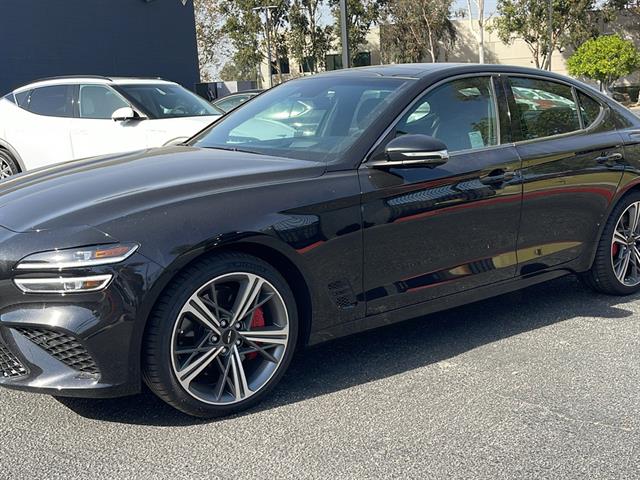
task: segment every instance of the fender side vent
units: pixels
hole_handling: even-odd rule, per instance
[[[333,302],[341,309],[346,309],[354,307],[356,303],[356,299],[351,286],[349,282],[345,280],[338,280],[328,284],[328,288]]]

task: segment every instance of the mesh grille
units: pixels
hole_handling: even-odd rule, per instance
[[[0,342],[0,377],[7,378],[19,377],[27,374],[27,370],[15,356]]]
[[[335,304],[341,309],[346,309],[354,306],[356,302],[352,289],[348,281],[342,280],[338,280],[328,284],[328,288]]]
[[[16,329],[31,341],[45,350],[52,356],[72,368],[79,371],[93,374],[100,373],[93,359],[82,344],[80,344],[76,338],[65,334],[45,329],[23,328]]]

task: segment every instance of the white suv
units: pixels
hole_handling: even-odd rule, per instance
[[[87,77],[60,77],[38,81],[19,88],[0,99],[0,180],[16,173],[60,162],[99,155],[123,152],[177,143],[193,135],[221,116],[222,112],[208,102],[175,83],[158,79]]]

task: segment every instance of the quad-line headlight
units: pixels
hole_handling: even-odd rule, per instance
[[[118,263],[124,261],[137,250],[138,244],[115,244],[101,245],[69,249],[65,249],[36,253],[23,258],[16,266],[16,270],[29,271],[53,271],[60,272],[71,269],[87,268]],[[60,294],[90,292],[95,292],[107,288],[113,278],[113,274],[102,274],[90,275],[84,274],[77,276],[45,276],[22,278],[14,278],[15,285],[24,293],[53,293]]]
[[[131,243],[129,244],[111,244],[69,249],[56,250],[32,254],[24,258],[17,264],[16,269],[21,270],[58,270],[89,267],[118,263],[125,260],[137,250],[138,245]]]
[[[113,277],[110,273],[103,275],[98,275],[83,277],[72,277],[66,278],[62,277],[54,278],[33,278],[13,279],[16,285],[23,293],[57,293],[61,294],[74,293],[94,292],[99,291],[107,287]]]

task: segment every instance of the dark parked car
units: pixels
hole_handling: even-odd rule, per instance
[[[261,93],[262,92],[259,90],[252,91],[248,91],[235,93],[228,95],[217,100],[212,102],[214,106],[226,113],[236,108],[247,101]]]
[[[0,183],[0,385],[56,395],[104,397],[137,393],[143,380],[160,398],[188,414],[206,417],[231,413],[255,404],[273,388],[285,372],[296,348],[496,295],[569,274],[578,274],[597,291],[620,295],[638,291],[640,283],[640,119],[596,91],[576,81],[546,72],[505,66],[432,64],[390,66],[340,71],[292,81],[264,93],[181,146],[79,161],[21,175]],[[303,122],[292,121],[291,106],[298,105]]]

